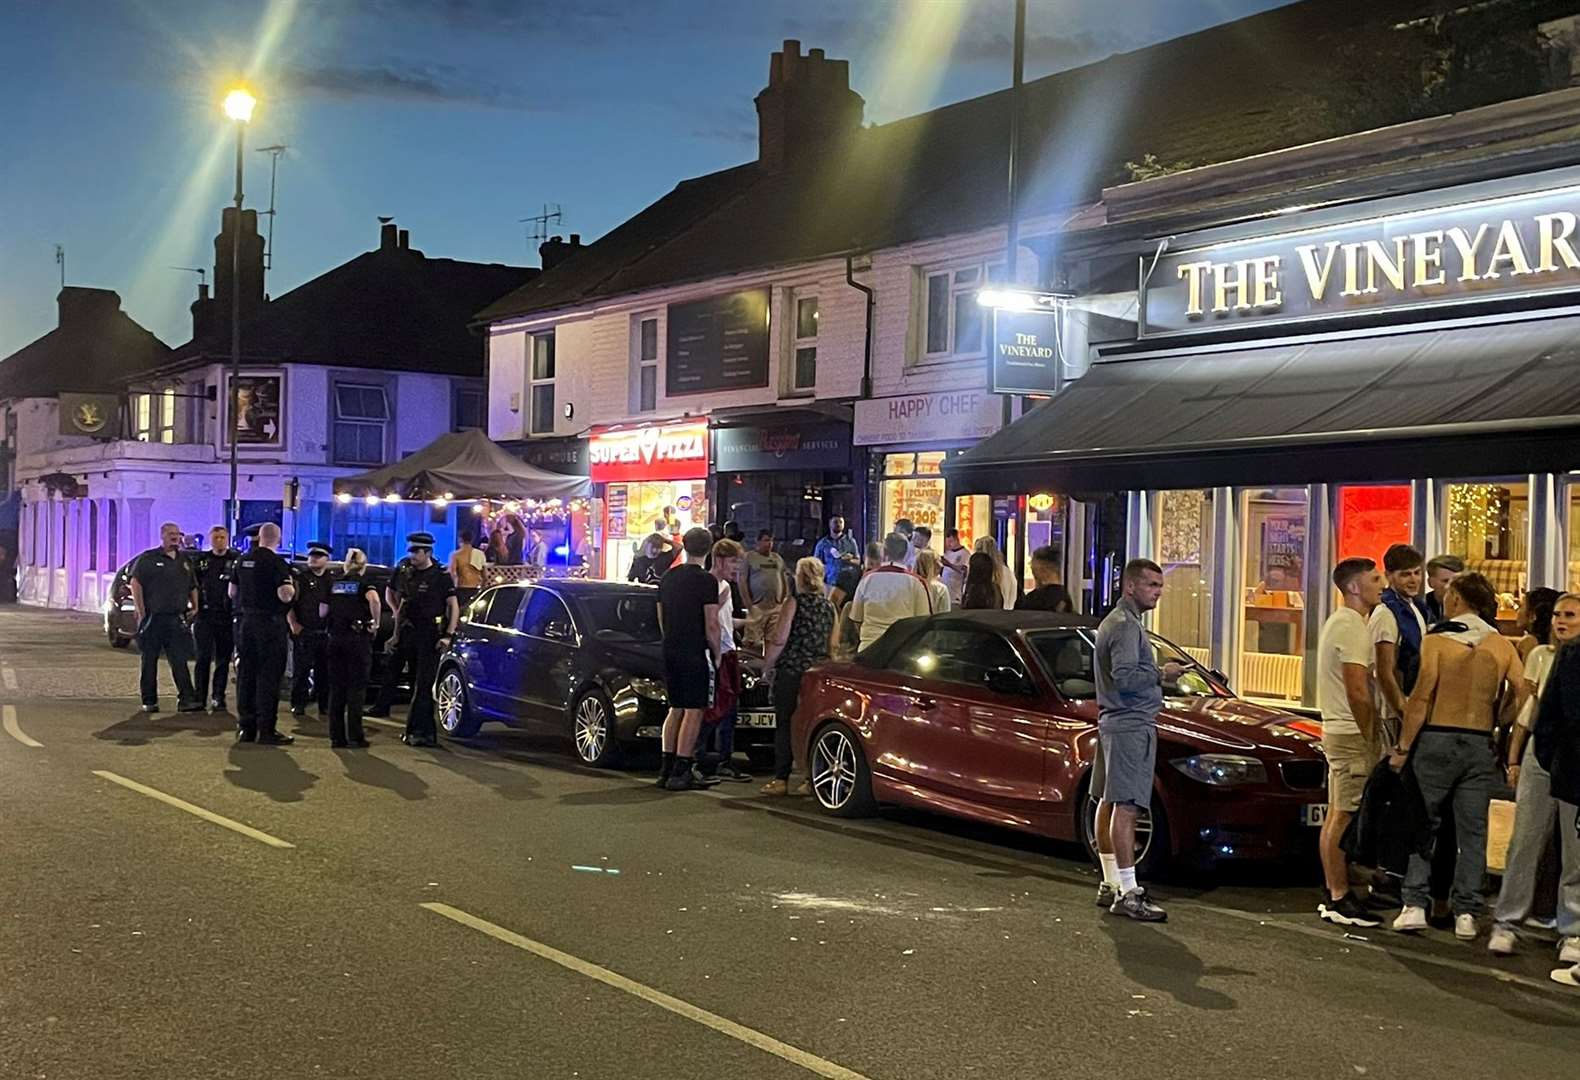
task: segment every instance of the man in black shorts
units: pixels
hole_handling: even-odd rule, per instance
[[[720,592],[717,580],[702,567],[714,541],[708,529],[694,526],[683,536],[684,562],[668,570],[659,583],[659,619],[662,632],[667,694],[670,708],[662,730],[663,767],[657,784],[670,790],[687,790],[693,787],[691,751],[696,744],[705,710],[712,702],[720,644],[718,613]],[[678,755],[681,748],[688,756]]]

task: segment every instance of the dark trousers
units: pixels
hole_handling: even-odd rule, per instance
[[[181,616],[176,614],[148,614],[139,629],[138,641],[141,652],[140,687],[141,703],[146,706],[158,704],[158,661],[161,654],[166,655],[177,689],[180,706],[201,700],[195,695],[188,666],[191,658],[192,638]]]
[[[437,738],[433,689],[439,656],[438,649],[439,632],[432,624],[406,624],[400,630],[400,650],[410,650],[414,668],[412,698],[407,715],[406,731],[407,737],[423,739]]]
[[[196,659],[193,678],[197,701],[223,701],[227,688],[230,665],[235,648],[233,617],[227,612],[210,612],[199,615],[193,627],[196,647]]]
[[[239,626],[237,688],[237,705],[238,725],[243,733],[266,735],[277,731],[280,686],[285,672],[289,634],[284,616],[243,616]]]
[[[362,720],[366,688],[372,665],[372,636],[364,632],[329,635],[326,646],[328,678],[328,717],[329,737],[333,745],[365,738]]]
[[[802,673],[794,672],[776,671],[773,687],[774,705],[776,717],[775,736],[775,779],[788,780],[793,768],[793,750],[791,721],[797,707]]]
[[[292,639],[293,657],[293,674],[291,694],[291,706],[293,710],[304,710],[310,697],[315,701],[321,715],[327,711],[330,689],[328,670],[328,639],[325,631],[305,629]]]
[[[374,715],[387,716],[391,710],[401,680],[414,665],[415,657],[404,641],[405,633],[403,628],[401,634],[400,644],[391,652],[385,667],[372,712]]]

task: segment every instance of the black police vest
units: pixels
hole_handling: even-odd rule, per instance
[[[229,614],[231,610],[229,587],[234,579],[239,556],[235,550],[229,550],[223,556],[208,552],[198,554],[193,560],[194,569],[198,579],[200,612],[204,613]]]
[[[277,590],[279,586],[291,580],[289,565],[274,552],[264,547],[248,553],[239,560],[236,567],[237,599],[236,605],[241,614],[251,616],[283,616],[290,605],[279,600]]]
[[[401,599],[401,615],[403,622],[431,622],[446,614],[448,597],[455,592],[447,570],[435,563],[426,570],[420,570],[408,563],[397,577],[396,590]]]
[[[315,574],[308,569],[295,573],[294,578],[296,593],[293,608],[297,621],[307,630],[321,630],[324,625],[319,613],[319,605],[328,601],[336,578],[328,569],[322,574]]]
[[[330,585],[327,600],[328,609],[327,626],[330,634],[338,636],[367,632],[371,619],[366,594],[371,587],[364,576],[336,578]]]

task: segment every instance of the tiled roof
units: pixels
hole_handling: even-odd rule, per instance
[[[113,392],[123,380],[159,366],[171,357],[171,348],[119,309],[119,297],[110,291],[69,288],[66,293],[100,294],[100,301],[0,362],[0,399],[51,397],[64,392]]]

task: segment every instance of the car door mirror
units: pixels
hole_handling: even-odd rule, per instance
[[[1030,694],[1030,686],[1023,672],[1011,667],[1001,666],[987,670],[985,680],[987,685],[993,692],[1006,695],[1017,695],[1024,696]]]

